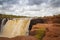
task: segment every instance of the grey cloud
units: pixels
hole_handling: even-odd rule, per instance
[[[44,1],[40,0],[29,0],[29,4],[32,5],[36,5],[34,4],[38,5],[42,3]]]
[[[52,15],[52,14],[55,14],[55,12],[58,12],[60,9],[59,10],[58,9],[56,10],[55,8],[52,7],[60,7],[60,0],[2,0],[0,1],[0,5],[2,5],[2,8],[0,9],[2,11],[3,10],[6,13],[7,12],[8,15],[10,12],[11,14],[16,14],[16,15],[18,14],[18,15],[23,15],[23,14],[26,14],[27,15],[28,14],[29,15],[29,14],[32,14],[30,15],[31,16],[31,15],[39,15],[39,16],[41,15],[41,16],[44,16],[44,15]],[[21,5],[20,2],[21,2]],[[51,13],[51,14],[48,14]],[[22,13],[20,14],[20,13]],[[29,13],[29,14],[28,14]],[[36,13],[37,13],[37,14]]]
[[[39,5],[44,2],[47,3],[49,1],[47,0],[29,0],[29,5]]]
[[[51,6],[52,7],[60,7],[60,0],[29,0],[29,3],[27,4],[32,5],[39,5],[43,3],[47,3],[46,4]]]
[[[28,1],[28,5],[39,5],[43,3],[47,3],[45,4],[55,7],[60,7],[60,0],[26,0]],[[19,1],[23,1],[21,0],[1,0],[0,3],[0,5],[3,5],[8,4],[4,7],[8,7],[7,8],[12,5],[16,5],[15,4],[19,5]],[[50,2],[50,3],[49,4],[49,2]]]
[[[2,3],[13,4],[17,3],[17,0],[2,0]]]
[[[10,10],[8,9],[10,8],[14,5],[18,3],[18,1],[16,0],[2,0],[1,2],[0,0],[1,3],[0,4],[2,4],[2,9],[6,10]]]
[[[4,4],[3,3],[3,1],[0,1],[0,5]]]
[[[60,7],[60,0],[51,0],[50,3],[51,6],[56,7]]]

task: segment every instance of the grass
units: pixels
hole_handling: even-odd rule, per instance
[[[26,16],[20,16],[10,15],[0,14],[0,18],[30,18]]]
[[[38,29],[36,32],[36,33],[35,37],[39,39],[40,40],[42,40],[43,36],[44,38],[45,32],[45,28],[40,28],[42,29]]]

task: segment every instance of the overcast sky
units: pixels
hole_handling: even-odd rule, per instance
[[[26,16],[48,16],[58,14],[60,14],[60,0],[0,0],[0,14],[6,14],[13,15]]]

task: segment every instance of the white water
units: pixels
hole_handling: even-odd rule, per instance
[[[5,19],[5,17],[2,21],[1,26],[2,27],[4,23]]]
[[[1,25],[1,28],[3,28],[4,24],[4,23],[6,20],[6,18],[3,18],[0,25]],[[2,31],[3,30],[1,30],[1,31]]]
[[[29,18],[16,18],[18,19],[8,20],[7,22],[3,28],[2,33],[0,36],[3,37],[8,37],[9,38],[17,36],[22,36],[22,35],[26,36],[30,33],[27,33],[30,31],[28,31],[30,20]]]

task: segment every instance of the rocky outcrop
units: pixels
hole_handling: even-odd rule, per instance
[[[11,40],[38,40],[38,39],[32,36],[17,36],[19,37],[11,38]]]
[[[10,38],[0,37],[0,40],[38,40],[38,39],[32,36],[16,36],[18,37]]]
[[[44,40],[60,40],[60,24],[55,23],[57,24],[43,24],[37,23],[35,26],[34,24],[30,32],[30,35],[34,36],[35,34],[36,36],[36,30],[38,29],[45,28],[46,29],[44,34],[46,34],[41,38]]]
[[[54,25],[50,25],[50,27],[47,27],[46,33],[45,34],[45,38],[44,36],[43,40],[60,40],[60,24],[52,24]]]
[[[0,37],[0,40],[11,40],[8,38],[4,37]]]
[[[33,29],[32,28],[32,25],[34,25],[38,23],[45,24],[53,24],[51,23],[55,24],[56,23],[60,24],[60,15],[55,15],[57,16],[50,16],[37,18],[32,19],[29,26],[29,30]]]
[[[36,19],[32,19],[29,26],[29,30],[31,30],[32,26],[38,23],[44,23],[44,20],[40,18],[34,18]]]

